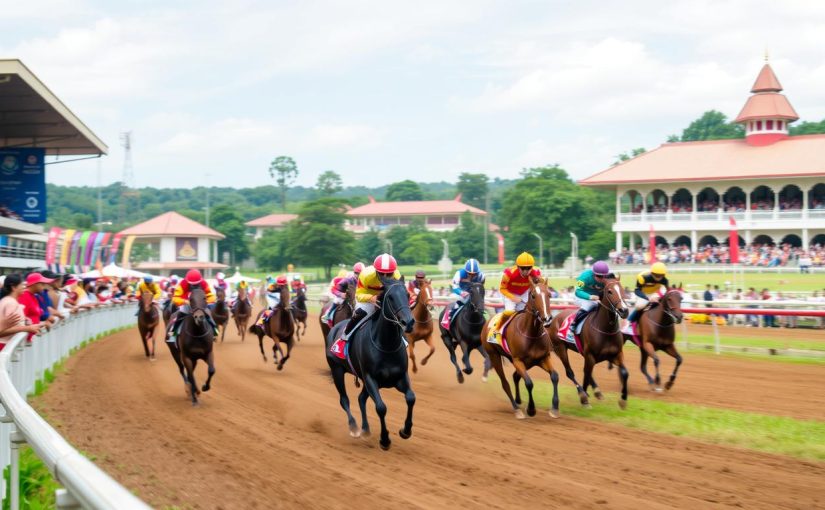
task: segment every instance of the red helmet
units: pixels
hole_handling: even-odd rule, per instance
[[[185,280],[189,285],[193,286],[198,285],[202,282],[203,278],[201,272],[196,269],[190,269],[185,276]]]
[[[352,269],[353,273],[357,274],[356,275],[360,274],[363,270],[365,266],[362,262],[359,262],[355,263]]]
[[[287,278],[285,275],[281,275],[277,277],[276,282],[277,285],[286,285],[287,283]]]
[[[397,268],[397,263],[394,257],[386,253],[380,255],[374,260],[373,265],[377,273],[386,273],[390,274],[395,272]]]

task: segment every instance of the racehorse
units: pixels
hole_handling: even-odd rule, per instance
[[[141,295],[141,302],[138,314],[138,328],[145,353],[146,358],[155,361],[155,332],[160,320],[160,314],[157,307],[153,301],[153,294],[149,292],[143,292]],[[150,346],[150,339],[151,341],[151,349]]]
[[[247,288],[243,287],[239,289],[232,315],[240,337],[242,342],[244,341],[248,323],[252,313],[251,305],[248,300],[248,292]]]
[[[439,314],[439,327],[442,340],[449,352],[451,361],[456,369],[456,376],[459,383],[464,383],[464,377],[457,361],[455,350],[460,344],[462,351],[462,359],[464,366],[463,372],[469,375],[474,371],[470,363],[470,353],[474,350],[478,350],[484,358],[484,375],[481,380],[485,380],[490,367],[490,360],[482,346],[481,339],[481,332],[485,324],[484,309],[485,292],[484,284],[480,282],[470,284],[467,301],[462,310],[454,314],[449,332],[441,324],[444,314],[448,312],[447,307]]]
[[[262,326],[257,325],[258,321],[249,328],[249,331],[257,335],[259,340],[259,346],[264,361],[267,361],[263,346],[263,340],[264,336],[268,336],[273,339],[274,343],[272,348],[274,361],[278,365],[277,369],[282,370],[285,362],[289,358],[294,342],[294,338],[295,326],[289,303],[289,290],[286,286],[282,286],[280,290],[280,302],[273,310],[267,321],[264,321]],[[280,346],[282,342],[287,344],[287,352],[285,357]],[[266,310],[262,310],[258,315],[258,319],[264,314]],[[279,362],[278,356],[279,352],[281,357]]]
[[[221,343],[224,341],[225,331],[228,324],[230,312],[226,302],[226,293],[223,288],[217,287],[215,291],[216,295],[216,301],[212,311],[212,317],[216,324],[220,328],[221,334],[220,339]]]
[[[630,340],[639,346],[641,353],[641,370],[648,382],[651,391],[662,391],[659,370],[660,361],[656,351],[665,351],[677,361],[668,381],[665,385],[665,389],[671,389],[675,381],[678,370],[683,360],[675,346],[675,324],[681,323],[683,319],[683,314],[681,310],[682,294],[678,287],[668,289],[658,302],[640,313],[637,323],[638,327],[638,339],[640,343],[630,335],[624,334],[625,341]],[[650,376],[647,370],[647,362],[649,356],[653,359],[655,370],[655,379]]]
[[[417,398],[411,387],[408,371],[408,354],[404,344],[403,333],[412,331],[414,320],[409,306],[408,295],[402,281],[390,278],[381,278],[384,289],[377,304],[377,309],[371,317],[364,318],[348,340],[348,359],[342,359],[329,351],[340,336],[348,321],[344,321],[334,326],[326,338],[326,356],[335,386],[339,393],[341,406],[347,415],[351,437],[369,436],[370,430],[366,414],[367,397],[372,398],[381,424],[380,445],[383,450],[390,449],[391,443],[385,421],[387,407],[380,394],[380,388],[395,388],[406,396],[407,411],[406,420],[399,434],[403,439],[411,438],[413,407]],[[363,380],[364,384],[358,399],[362,418],[362,426],[359,432],[355,419],[351,413],[344,379],[347,372]]]
[[[204,360],[208,366],[208,377],[201,389],[209,392],[212,378],[215,374],[214,353],[213,349],[214,337],[214,331],[208,319],[207,303],[204,291],[199,286],[190,291],[189,312],[183,319],[177,339],[177,345],[180,352],[181,361],[185,369],[193,406],[198,405],[197,395],[201,393],[195,381],[194,371],[198,360]]]
[[[333,315],[332,322],[333,327],[342,321],[350,319],[354,313],[355,305],[355,298],[356,284],[347,285],[347,290],[343,301],[336,309]],[[332,302],[322,308],[319,318],[321,329],[325,339],[328,335],[331,328],[324,318],[332,304]]]
[[[414,350],[415,342],[419,340],[424,340],[430,349],[428,354],[421,360],[421,366],[426,365],[429,359],[435,353],[435,347],[432,340],[433,326],[433,319],[431,311],[431,305],[433,298],[431,280],[427,279],[422,282],[414,303],[411,309],[415,323],[411,332],[405,334],[406,338],[409,343],[408,349],[409,357],[412,363],[412,371],[417,374],[417,368]]]
[[[164,322],[165,329],[168,329],[172,316],[178,309],[177,305],[174,304],[171,298],[165,302],[162,310],[162,314]]]
[[[488,335],[489,321],[482,330],[482,343],[501,382],[502,387],[510,400],[516,418],[521,420],[525,417],[519,406],[521,402],[519,384],[523,378],[528,392],[528,400],[527,415],[534,416],[536,412],[533,394],[533,382],[527,371],[534,366],[540,366],[549,374],[553,387],[552,407],[548,414],[553,418],[559,418],[558,374],[553,368],[551,359],[552,345],[546,327],[551,320],[549,301],[550,296],[545,279],[532,277],[527,301],[524,311],[513,316],[508,327],[500,337],[500,343],[490,343]],[[515,400],[503,371],[502,356],[511,361],[515,369],[513,376],[516,392]]]
[[[297,289],[295,298],[292,303],[292,313],[295,323],[295,331],[298,341],[300,341],[301,335],[306,335],[308,312],[306,304],[307,299],[306,292],[306,288],[302,286]],[[299,325],[303,325],[303,330],[300,329]]]
[[[624,365],[622,348],[624,340],[621,330],[621,318],[626,318],[628,314],[628,306],[624,298],[620,281],[610,277],[605,281],[596,312],[588,314],[584,320],[581,331],[582,355],[585,359],[583,385],[579,386],[571,375],[572,371],[569,367],[569,363],[564,363],[567,373],[577,387],[582,405],[588,405],[587,390],[592,384],[596,398],[601,398],[601,394],[592,376],[594,365],[603,361],[609,361],[619,367],[619,375],[622,388],[619,405],[623,410],[627,404],[627,387],[628,371]],[[577,310],[564,310],[554,318],[551,324],[551,334],[556,340],[558,329],[563,321]],[[566,358],[566,351],[557,350],[557,353],[564,352],[563,362]]]

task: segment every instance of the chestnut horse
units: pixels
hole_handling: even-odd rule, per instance
[[[153,294],[149,292],[143,292],[141,295],[141,302],[138,314],[138,328],[145,353],[146,358],[155,361],[155,331],[160,321],[160,313],[157,306],[153,301]]]
[[[220,329],[221,334],[220,338],[221,344],[224,340],[225,332],[229,319],[229,310],[226,301],[226,293],[224,288],[216,287],[215,291],[216,297],[216,301],[212,311],[212,317],[216,324]]]
[[[433,329],[433,317],[431,311],[431,307],[433,296],[431,280],[427,279],[422,282],[417,295],[411,309],[415,324],[411,333],[404,333],[409,343],[408,348],[409,357],[412,363],[412,369],[413,373],[417,373],[417,368],[414,350],[415,342],[419,340],[424,340],[429,348],[429,353],[421,360],[421,366],[426,365],[429,359],[435,353],[435,347],[432,339]]]
[[[678,370],[683,360],[675,346],[675,324],[681,323],[683,319],[683,314],[681,310],[682,294],[679,288],[671,288],[661,297],[659,301],[640,313],[637,323],[640,343],[641,359],[641,370],[648,382],[651,391],[662,391],[659,369],[660,361],[656,351],[665,351],[677,361],[668,381],[665,385],[665,389],[671,389],[675,381]],[[653,359],[655,370],[655,379],[650,376],[647,370],[648,357]],[[624,335],[625,340],[631,340],[636,343],[631,335]]]
[[[242,342],[245,340],[245,336],[247,329],[249,320],[252,314],[251,304],[248,300],[248,289],[244,287],[238,289],[238,293],[232,315],[240,337]]]
[[[292,312],[295,323],[295,334],[299,342],[301,337],[301,336],[306,334],[308,312],[306,304],[307,298],[307,288],[302,286],[297,289],[295,298],[292,303]],[[300,329],[299,325],[303,325],[303,330]]]
[[[513,316],[504,334],[499,336],[501,343],[490,344],[488,334],[491,322],[486,323],[481,334],[482,344],[501,382],[502,387],[507,395],[517,419],[524,419],[525,417],[519,406],[521,402],[519,387],[520,380],[524,379],[528,394],[527,414],[534,417],[536,410],[533,395],[533,382],[527,371],[534,366],[539,366],[549,374],[553,387],[552,407],[548,414],[553,418],[559,418],[558,374],[553,368],[551,359],[552,345],[546,327],[551,320],[549,301],[550,295],[544,278],[531,278],[528,298],[524,311]],[[506,357],[515,367],[513,378],[516,389],[516,398],[514,399],[508,382],[504,374],[501,357]],[[509,348],[509,353],[504,347],[505,343]]]
[[[332,324],[333,327],[342,321],[350,319],[354,313],[355,305],[355,298],[356,284],[348,285],[345,297],[343,303],[338,305],[333,315]],[[325,339],[326,338],[331,328],[324,318],[332,303],[329,303],[322,308],[319,318],[321,329]]]
[[[201,393],[195,381],[194,371],[198,360],[204,360],[208,366],[208,377],[201,389],[209,392],[212,378],[215,374],[214,353],[213,347],[214,339],[214,330],[208,319],[208,309],[205,294],[201,287],[191,289],[190,296],[190,311],[184,318],[177,339],[177,344],[181,361],[184,366],[189,387],[189,393],[191,397],[193,406],[198,405],[197,395]]]
[[[269,318],[259,327],[257,318],[255,324],[248,329],[258,336],[260,350],[264,361],[267,361],[263,346],[263,336],[269,336],[274,342],[272,349],[274,362],[278,365],[277,369],[282,370],[285,362],[289,359],[294,343],[295,326],[289,302],[289,288],[281,285],[280,294],[280,302],[273,310]],[[287,352],[285,356],[280,346],[282,342],[287,344]],[[262,310],[258,316],[259,319],[266,310]],[[281,357],[278,359],[279,352]]]
[[[607,278],[596,311],[587,315],[583,321],[581,339],[584,361],[584,371],[583,386],[578,386],[567,363],[565,366],[568,374],[577,386],[582,405],[588,405],[587,388],[592,385],[598,399],[600,394],[592,375],[594,366],[599,362],[608,361],[619,367],[619,376],[622,387],[619,405],[623,410],[627,404],[627,387],[628,371],[624,365],[622,348],[624,340],[621,330],[621,318],[626,318],[628,314],[628,306],[623,296],[623,291],[619,279]],[[550,327],[551,334],[556,340],[558,330],[561,324],[570,314],[577,313],[575,309],[561,311],[552,321]],[[564,352],[566,360],[566,351],[559,351]]]

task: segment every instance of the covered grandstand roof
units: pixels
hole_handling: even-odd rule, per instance
[[[182,215],[173,211],[171,211],[155,217],[142,223],[129,227],[119,233],[125,236],[133,235],[137,237],[164,237],[181,236],[204,237],[219,239],[224,239],[225,236],[219,232]]]
[[[371,201],[370,203],[349,210],[346,214],[349,216],[372,216],[395,215],[460,214],[467,211],[479,215],[485,215],[486,212],[475,207],[460,202],[460,194],[456,199],[450,200],[408,201],[384,202]]]

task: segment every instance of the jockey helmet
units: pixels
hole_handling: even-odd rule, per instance
[[[593,264],[592,269],[593,274],[599,276],[607,276],[610,272],[608,264],[604,261],[598,261]]]
[[[422,278],[422,279],[426,277],[425,272],[422,270],[417,270],[415,274],[415,278]]]
[[[375,268],[376,272],[380,273],[391,274],[395,272],[397,268],[397,264],[396,259],[392,256],[386,253],[380,255],[374,260],[373,265]]]
[[[526,252],[522,252],[516,259],[516,265],[520,267],[533,267],[535,263],[534,257],[530,254]]]
[[[301,276],[297,274],[296,274],[294,275],[293,276],[293,281],[299,281],[301,280]]]
[[[179,278],[177,275],[173,274],[170,276],[170,280],[172,283],[176,283],[179,282]]]
[[[215,277],[216,277],[217,280],[224,280],[226,276],[223,272],[218,272]]]
[[[153,282],[153,276],[149,275],[145,275],[143,278],[144,282],[148,284]]]
[[[286,285],[287,283],[287,278],[285,275],[281,275],[277,277],[276,284],[281,285]]]
[[[186,282],[190,285],[199,285],[203,279],[202,275],[200,271],[196,269],[190,269],[186,274],[185,278]]]
[[[247,288],[248,284],[247,283],[245,280],[241,280],[238,284],[238,288]]]
[[[275,281],[274,277],[271,275],[267,275],[266,278],[266,282],[269,283],[274,283]]]
[[[651,273],[657,275],[665,275],[667,271],[666,265],[664,263],[660,262],[655,262],[651,267]]]
[[[352,269],[353,273],[357,275],[361,273],[362,272],[364,268],[364,264],[360,261],[355,263]]]
[[[471,258],[466,261],[464,268],[467,273],[477,274],[480,270],[478,260]]]

